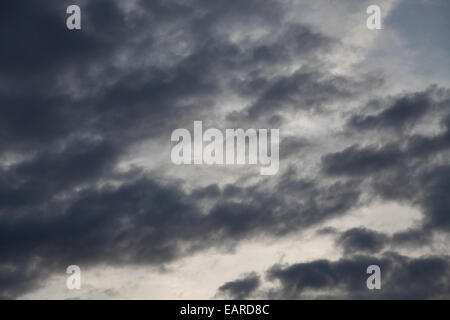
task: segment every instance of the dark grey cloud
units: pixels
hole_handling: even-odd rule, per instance
[[[450,103],[450,93],[448,89],[440,88],[434,85],[423,91],[403,94],[394,98],[388,99],[388,105],[384,110],[377,114],[373,115],[369,115],[361,114],[352,116],[348,122],[348,127],[362,131],[367,130],[375,130],[389,129],[400,132],[417,124],[424,116],[433,112],[439,113],[447,111]],[[383,102],[375,101],[371,101],[371,104],[379,106]]]
[[[344,231],[340,231],[332,227],[327,227],[319,229],[316,233],[319,236],[327,236],[332,235],[335,239],[335,245],[341,248],[344,255],[348,256],[356,254],[376,254],[383,251],[401,248],[416,248],[431,243],[433,234],[432,229],[426,228],[422,225],[418,225],[416,226],[390,234],[380,232],[362,227],[348,229]]]
[[[268,279],[272,281],[276,280],[280,282],[280,286],[267,293],[269,297],[279,299],[309,299],[313,298],[342,299],[448,299],[450,292],[449,280],[450,274],[449,261],[448,257],[432,257],[410,258],[393,253],[387,253],[379,258],[361,255],[348,258],[343,258],[337,261],[319,260],[289,265],[274,265],[267,273]],[[378,265],[381,270],[381,290],[369,290],[366,285],[366,281],[369,276],[366,272],[369,265]]]
[[[255,291],[259,286],[261,281],[259,276],[255,273],[250,273],[239,279],[225,283],[218,289],[218,293],[228,298],[233,299],[240,300],[247,299],[251,293]]]
[[[34,157],[0,171],[0,216],[8,213],[2,210],[48,203],[54,197],[72,191],[73,188],[82,186],[93,179],[98,179],[104,174],[111,172],[114,162],[118,155],[118,149],[104,141],[93,141],[89,140],[76,140],[58,150],[37,153]]]
[[[191,195],[192,196],[195,198],[201,199],[204,198],[215,198],[220,196],[221,195],[221,191],[219,187],[215,184],[214,184],[206,187],[194,190]]]
[[[0,143],[12,150],[29,151],[64,139],[76,133],[101,136],[123,146],[150,136],[165,135],[181,123],[201,117],[206,117],[206,112],[215,106],[217,93],[233,90],[244,96],[250,95],[256,98],[259,94],[260,82],[269,84],[272,74],[266,74],[269,66],[282,66],[295,58],[313,56],[315,52],[328,46],[331,40],[301,24],[283,26],[282,19],[283,9],[280,3],[269,1],[264,5],[251,1],[245,3],[232,1],[225,3],[221,1],[210,3],[195,1],[188,4],[156,1],[139,3],[142,10],[126,12],[116,2],[100,1],[82,3],[83,27],[82,32],[68,32],[64,24],[66,2],[52,3],[42,8],[39,1],[3,3],[2,30],[13,30],[1,33],[0,38],[9,45],[0,54],[0,81],[3,85],[0,93],[2,130],[0,134]],[[228,24],[233,21],[242,28],[263,23],[267,29],[276,28],[278,37],[245,46],[230,41]],[[127,57],[130,66],[123,67],[118,64],[119,57]],[[313,80],[313,73],[304,73],[305,81]],[[161,32],[169,32],[164,40],[159,39]],[[145,55],[156,62],[146,62]],[[274,87],[269,95],[277,94]],[[186,47],[179,47],[182,41]]]
[[[362,252],[365,253],[376,253],[382,250],[386,244],[388,240],[387,236],[381,233],[363,228],[353,228],[346,231],[340,234],[336,241],[337,244],[342,247],[346,254]]]
[[[298,111],[300,110],[317,113],[325,112],[325,104],[340,102],[356,97],[363,93],[380,86],[384,80],[373,75],[367,75],[362,79],[352,79],[342,76],[335,76],[309,70],[309,68],[305,68],[297,71],[292,75],[275,77],[269,81],[261,81],[258,78],[256,84],[250,84],[252,88],[257,86],[263,89],[255,101],[245,110],[241,112],[234,112],[229,115],[228,119],[233,121],[240,118],[257,119],[264,115],[271,116],[281,111]]]
[[[356,145],[349,147],[340,152],[331,154],[324,156],[322,162],[325,173],[334,175],[345,174],[358,176],[359,175],[370,174],[380,170],[387,169],[394,166],[400,162],[403,155],[398,145],[393,144],[391,145],[385,145],[380,148],[375,146],[362,148]]]
[[[292,136],[288,136],[281,141],[280,146],[280,157],[281,159],[285,159],[291,156],[296,155],[298,156],[301,152],[308,148],[312,146],[311,142],[304,138]]]
[[[92,76],[92,68],[107,69],[106,73],[111,73],[111,67],[107,67],[122,45],[127,46],[127,33],[133,33],[132,28],[124,22],[124,15],[115,2],[99,1],[86,3],[81,10],[90,14],[82,17],[85,29],[81,32],[68,32],[65,23],[66,15],[65,10],[71,2],[65,1],[47,3],[44,7],[41,1],[19,1],[2,3],[0,42],[7,44],[0,54],[1,86],[0,94],[2,130],[0,134],[0,143],[4,149],[26,151],[40,150],[48,144],[59,142],[78,132],[83,132],[86,136],[92,132],[92,125],[96,126],[96,115],[84,92],[98,87],[99,79],[109,78],[104,74]],[[77,96],[72,95],[72,86]]]
[[[430,102],[429,97],[426,93],[420,92],[422,93],[417,93],[410,96],[403,96],[393,102],[392,106],[384,110],[380,114],[370,116],[362,115],[353,116],[349,121],[349,125],[354,128],[361,130],[368,129],[380,129],[385,128],[402,129],[403,126],[408,125],[412,125],[424,115],[427,113],[427,109],[430,108],[431,100]]]
[[[100,1],[90,2],[81,7],[88,12],[92,19],[85,19],[86,26],[96,32],[76,32],[68,33],[65,22],[67,16],[65,13],[70,1],[51,2],[44,6],[41,1],[33,0],[29,1],[20,0],[11,2],[4,2],[1,6],[1,27],[5,31],[1,33],[1,41],[7,44],[0,54],[0,68],[2,72],[2,79],[7,76],[8,80],[15,79],[21,82],[31,81],[37,83],[45,73],[47,82],[40,85],[50,85],[56,75],[74,67],[81,67],[100,59],[110,56],[109,51],[116,49],[119,45],[110,32],[112,28],[123,37],[126,30],[120,30],[124,26],[123,14],[115,2]],[[32,79],[23,78],[24,74]]]
[[[401,231],[396,233],[392,236],[392,244],[403,247],[417,247],[429,243],[432,239],[432,233],[430,230],[419,228],[410,228],[405,231]]]
[[[391,252],[387,252],[380,257],[364,255],[354,255],[334,261],[323,259],[303,263],[289,264],[277,264],[268,269],[265,275],[265,281],[255,281],[260,278],[258,274],[252,273],[246,278],[225,283],[218,290],[218,295],[224,291],[236,289],[239,295],[242,287],[248,288],[248,282],[252,282],[251,291],[254,297],[274,299],[448,299],[450,292],[449,280],[450,276],[450,259],[446,256],[427,256],[416,258],[410,258]],[[381,290],[369,290],[366,283],[369,276],[366,269],[372,265],[380,266],[381,275]],[[263,283],[276,285],[269,289],[262,288]]]
[[[330,217],[343,214],[350,208],[358,204],[357,185],[339,184],[321,188],[313,183],[290,182],[290,192],[273,195],[270,191],[254,186],[241,189],[235,194],[231,185],[222,190],[216,186],[199,189],[188,195],[173,184],[164,184],[152,179],[144,178],[117,188],[107,185],[100,189],[88,188],[77,192],[68,199],[49,199],[39,206],[31,206],[22,210],[22,215],[5,214],[0,216],[0,258],[7,274],[9,265],[26,264],[38,258],[38,266],[45,265],[44,272],[36,268],[32,278],[44,278],[47,274],[71,264],[87,267],[100,263],[119,265],[128,264],[139,264],[162,265],[192,252],[211,247],[232,248],[243,240],[262,235],[283,236],[321,222]],[[206,197],[219,197],[213,207],[205,215],[198,204]],[[10,289],[6,280],[1,286],[3,297],[9,297]],[[291,197],[300,190],[294,188],[295,183],[301,187],[302,196]],[[24,172],[35,170],[34,166],[25,166]],[[13,269],[19,285],[19,270]],[[23,274],[22,281],[28,282],[27,274]],[[286,188],[288,181],[284,181],[280,188]],[[47,179],[44,165],[41,174]],[[70,184],[70,174],[65,180]],[[67,164],[63,162],[60,166],[64,168]]]
[[[334,41],[303,24],[284,23],[284,7],[276,1],[267,1],[264,6],[255,1],[138,2],[138,10],[125,11],[117,1],[82,2],[82,31],[68,32],[65,26],[67,2],[52,2],[43,7],[41,1],[17,1],[1,3],[0,41],[8,44],[0,54],[0,143],[4,155],[11,154],[14,161],[0,169],[0,237],[2,278],[1,297],[13,297],[32,288],[49,275],[75,262],[85,266],[100,264],[164,264],[193,251],[213,246],[235,246],[242,240],[262,234],[283,235],[320,222],[328,217],[343,214],[358,203],[357,183],[347,182],[322,186],[313,181],[304,182],[284,179],[279,184],[281,188],[293,188],[278,195],[258,186],[244,187],[232,185],[220,188],[215,184],[186,193],[172,183],[156,180],[150,175],[145,176],[140,170],[119,174],[115,168],[133,145],[147,138],[169,137],[171,131],[182,123],[204,117],[215,105],[217,96],[230,90],[245,98],[253,99],[262,105],[264,99],[275,99],[295,89],[300,80],[305,95],[323,101],[318,90],[339,87],[343,79],[319,80],[319,74],[311,71],[299,73],[291,79],[273,79],[270,69],[284,66],[296,59],[315,60],[315,54],[328,48]],[[275,34],[259,41],[234,42],[231,38],[231,32],[262,26]],[[296,185],[304,185],[302,197],[292,197]],[[300,147],[298,140],[288,140],[290,153]],[[213,199],[212,207],[206,213],[201,201]],[[329,96],[340,95],[347,95],[346,89],[335,89]],[[307,90],[309,81],[318,82],[313,92]],[[280,123],[281,118],[272,117],[272,121]]]
[[[381,128],[397,125],[400,132],[385,143],[377,143],[365,146],[353,145],[339,152],[326,155],[322,157],[322,169],[327,176],[359,178],[367,182],[371,189],[370,194],[376,197],[408,203],[421,209],[423,216],[422,227],[400,232],[393,237],[394,242],[405,245],[422,244],[431,239],[431,230],[448,230],[449,225],[448,212],[449,203],[446,195],[450,180],[449,171],[448,153],[450,148],[450,128],[449,124],[450,102],[447,91],[434,86],[429,89],[418,93],[407,94],[403,97],[398,98],[396,103],[380,113],[376,118],[377,126]],[[417,119],[429,116],[440,125],[438,132],[433,135],[419,134],[409,129],[418,127]],[[368,126],[353,126],[362,132],[366,130]]]

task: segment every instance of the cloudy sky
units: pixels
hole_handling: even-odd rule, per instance
[[[93,0],[59,1],[13,0],[0,3],[0,299],[201,299],[230,298],[311,299],[450,298],[450,68],[450,2],[446,0],[244,0]],[[178,128],[193,130],[193,120],[201,120],[207,128],[276,128],[280,130],[280,171],[274,176],[261,176],[257,165],[176,166],[170,161],[172,131]],[[66,29],[66,7],[72,3],[81,6],[82,30]],[[368,30],[366,8],[373,3],[381,6],[382,30]],[[81,290],[66,289],[66,267],[78,264],[82,273]],[[366,268],[373,264],[381,266],[381,290],[366,289]]]

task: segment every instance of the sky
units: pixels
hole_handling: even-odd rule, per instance
[[[59,1],[16,0],[0,2],[0,296],[5,299],[450,299],[450,68],[450,2],[446,0],[151,0],[83,0]],[[193,131],[194,121],[202,121],[205,128],[279,129],[279,172],[265,177],[256,165],[175,165],[171,160],[171,133],[180,127]],[[74,3],[81,8],[81,30],[68,30],[66,8]],[[73,264],[81,268],[81,289],[68,290],[66,269]],[[367,29],[367,6],[380,6],[382,29]],[[370,264],[381,269],[381,290],[369,290],[366,284]]]

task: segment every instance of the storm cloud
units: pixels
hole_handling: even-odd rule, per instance
[[[322,260],[285,266],[274,265],[267,273],[268,279],[281,281],[281,286],[268,293],[271,297],[280,299],[293,299],[319,297],[333,299],[448,299],[450,292],[448,283],[449,273],[449,262],[448,257],[433,257],[412,259],[392,253],[388,253],[380,258],[375,258],[368,256],[357,256],[350,258],[346,258],[333,262]],[[368,290],[365,281],[367,277],[365,270],[369,265],[379,265],[382,271],[382,290]]]
[[[103,268],[124,269],[130,284],[143,285],[132,268],[140,268],[157,280],[180,272],[184,278],[216,275],[218,285],[211,283],[196,299],[220,296],[235,299],[259,297],[282,299],[324,298],[449,298],[448,252],[450,169],[450,78],[429,76],[392,68],[402,51],[391,43],[396,30],[387,16],[402,7],[402,1],[380,1],[388,23],[378,36],[365,28],[365,3],[336,8],[327,2],[253,0],[131,1],[77,1],[82,11],[82,30],[70,31],[66,28],[66,9],[73,1],[16,0],[0,2],[0,261],[0,299],[31,297],[85,298],[113,292],[115,297],[134,298],[114,285]],[[280,171],[275,177],[262,177],[247,166],[228,168],[224,166],[176,166],[170,162],[170,133],[177,128],[191,128],[194,120],[202,120],[210,128],[280,128]],[[395,202],[419,211],[420,220],[395,221],[395,231],[374,229],[365,217],[356,224],[346,225],[345,219],[371,208],[383,217],[379,204]],[[68,292],[58,297],[65,284],[59,278],[72,263],[93,271],[111,288],[92,283],[78,295]],[[384,291],[367,291],[365,268],[372,263],[382,266]],[[271,254],[248,260],[242,250],[270,247],[290,259],[287,264]],[[335,258],[327,256],[322,234],[313,232],[325,226],[334,231],[330,242]],[[312,234],[317,244],[314,257],[306,257],[303,240]],[[194,292],[192,287],[176,287],[179,293]],[[199,261],[214,262],[212,266],[198,266]],[[389,60],[383,54],[396,50]],[[282,241],[295,242],[286,249]],[[410,88],[404,80],[416,80]],[[196,273],[182,269],[188,264]],[[444,249],[427,253],[434,246]],[[229,273],[217,271],[225,265]],[[245,265],[232,268],[244,259]]]

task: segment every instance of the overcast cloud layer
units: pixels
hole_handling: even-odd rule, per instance
[[[196,0],[58,1],[14,0],[0,3],[0,298],[86,299],[107,298],[159,299],[260,298],[283,299],[435,299],[450,298],[450,252],[448,248],[450,227],[450,39],[450,2],[443,0],[304,1],[300,0]],[[193,130],[194,119],[211,128],[280,128],[280,169],[277,175],[263,177],[256,166],[175,166],[170,160],[171,132],[179,127]],[[77,3],[82,9],[82,30],[70,32],[66,27],[66,6]],[[82,290],[67,291],[65,270],[70,265],[79,265],[83,273]],[[383,29],[368,30],[366,9],[371,3],[381,6]],[[373,264],[381,266],[382,290],[368,290],[366,268]]]

